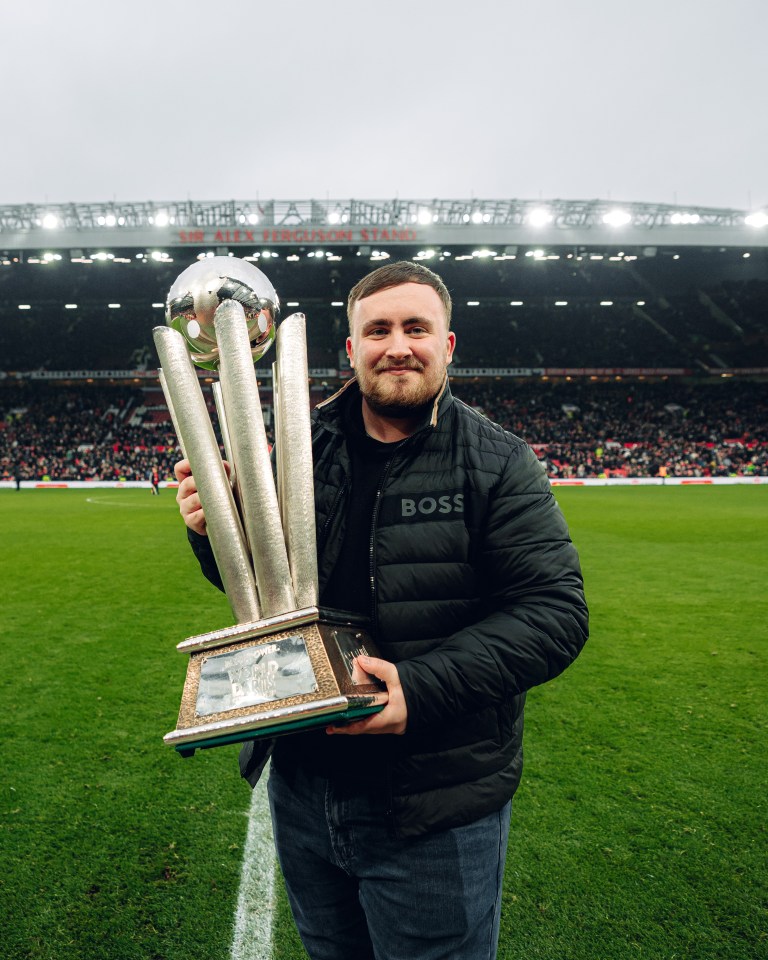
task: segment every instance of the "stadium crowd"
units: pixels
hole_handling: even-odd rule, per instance
[[[768,399],[763,382],[740,380],[692,383],[678,380],[617,382],[514,380],[485,382],[454,379],[453,393],[532,444],[551,478],[569,478],[681,476],[685,477],[768,476]],[[0,479],[47,481],[149,481],[153,471],[170,481],[179,452],[169,418],[151,408],[142,389],[30,384],[0,390]]]
[[[175,435],[169,423],[149,423],[134,425],[130,422],[130,410],[141,399],[140,392],[124,389],[61,388],[43,387],[31,390],[4,390],[0,404],[0,479],[65,481],[72,480],[148,480],[156,468],[163,478],[172,476],[172,463],[177,459]]]
[[[749,381],[692,385],[674,381],[622,383],[571,382],[553,384],[549,390],[533,384],[522,393],[498,391],[475,396],[475,402],[493,419],[525,439],[536,449],[551,478],[620,476],[631,477],[677,476],[688,477],[768,475],[768,404],[763,384]]]

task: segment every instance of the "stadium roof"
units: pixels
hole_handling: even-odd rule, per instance
[[[0,205],[0,250],[48,250],[111,246],[130,247],[226,245],[232,247],[340,245],[376,243],[390,245],[490,244],[506,246],[539,244],[585,246],[637,246],[768,247],[768,212],[641,203],[618,203],[602,200],[353,200],[256,200],[65,204]]]

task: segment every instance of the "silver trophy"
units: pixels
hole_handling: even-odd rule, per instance
[[[354,719],[382,709],[388,696],[379,681],[360,670],[355,657],[378,654],[359,616],[319,609],[305,315],[295,312],[277,327],[279,300],[270,280],[253,264],[226,256],[203,259],[185,270],[171,287],[166,304],[167,325],[153,329],[161,365],[160,380],[182,452],[189,460],[205,515],[210,544],[236,621],[234,626],[185,639],[176,648],[190,655],[177,728],[163,738],[185,756],[199,748],[292,732],[306,727]],[[277,358],[273,366],[273,403],[275,412],[277,480],[275,484],[254,365],[276,340]],[[194,364],[220,373],[212,390],[230,474],[226,472]]]

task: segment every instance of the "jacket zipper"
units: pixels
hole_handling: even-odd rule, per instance
[[[385,464],[376,493],[372,515],[371,528],[369,542],[369,581],[371,593],[371,621],[372,629],[375,635],[377,628],[377,612],[375,566],[375,533],[382,494],[392,466],[401,450],[414,437],[407,437],[398,444],[390,459]]]
[[[377,634],[377,611],[375,569],[375,532],[382,493],[392,466],[401,448],[411,438],[407,438],[399,444],[391,457],[386,463],[381,475],[374,502],[371,525],[369,544],[369,579],[371,594],[371,630],[374,638]],[[396,837],[392,767],[392,761],[388,758],[385,762],[385,781],[386,801],[385,817],[390,835]]]
[[[377,634],[377,610],[375,568],[375,533],[382,494],[392,467],[398,455],[407,444],[424,431],[420,430],[418,433],[404,439],[397,446],[391,457],[385,465],[377,490],[374,502],[369,543],[369,580],[371,592],[371,628],[374,638]],[[395,820],[392,762],[389,758],[385,764],[385,785],[387,800],[385,816],[390,834],[394,837],[398,837]]]
[[[349,485],[349,477],[345,475],[344,480],[337,493],[321,532],[318,543],[318,559],[324,550],[329,528],[331,523],[334,518],[340,503]]]

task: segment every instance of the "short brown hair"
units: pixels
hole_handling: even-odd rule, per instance
[[[351,316],[355,303],[379,291],[411,282],[428,285],[436,291],[445,309],[448,326],[450,328],[452,305],[450,294],[442,279],[435,273],[422,265],[411,261],[397,261],[376,269],[361,279],[350,291],[347,303],[347,310],[350,332],[352,328]]]

